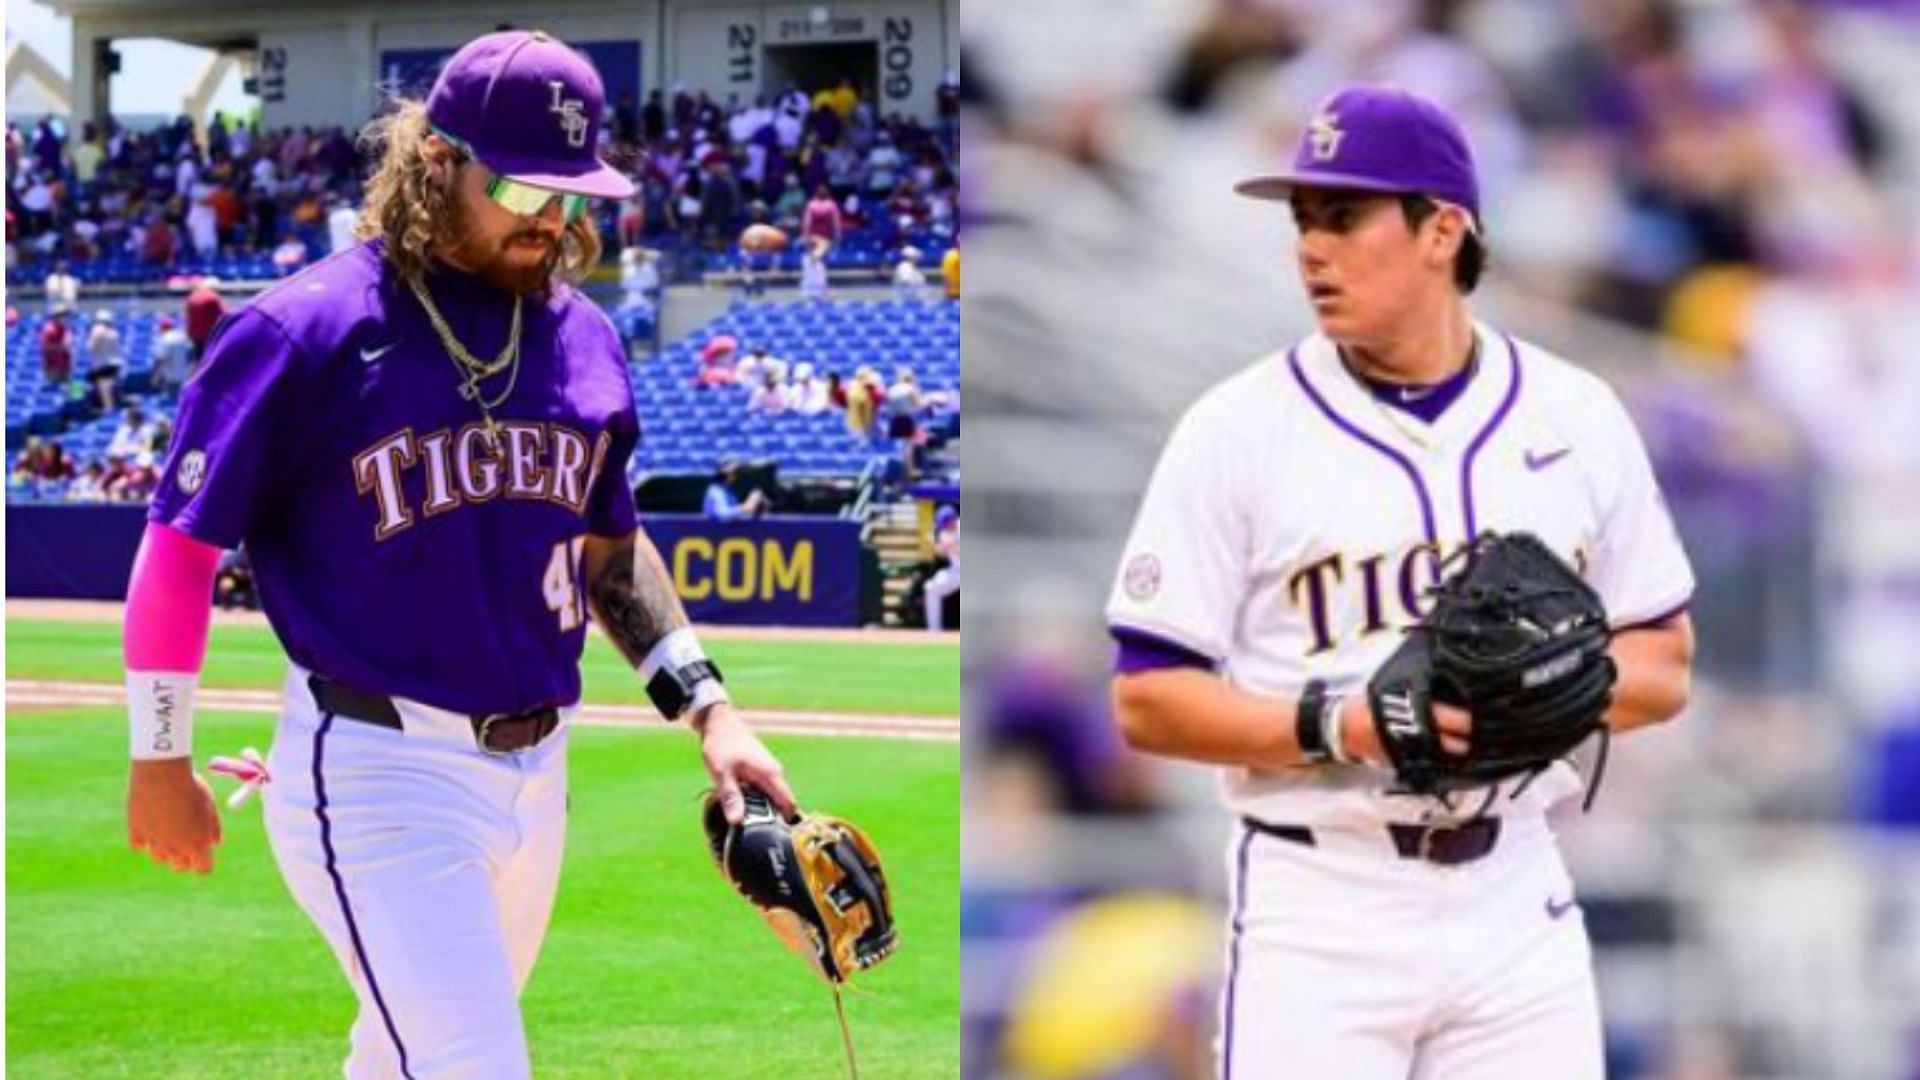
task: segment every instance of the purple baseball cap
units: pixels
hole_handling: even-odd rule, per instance
[[[1302,133],[1290,167],[1278,174],[1252,178],[1235,185],[1236,192],[1254,198],[1285,201],[1297,187],[1334,188],[1393,194],[1422,194],[1462,207],[1477,221],[1480,213],[1478,188],[1471,151],[1461,127],[1441,106],[1427,98],[1396,87],[1357,84],[1337,92],[1318,108]]]
[[[628,198],[636,188],[628,178],[596,156],[605,97],[601,79],[589,59],[543,31],[506,31],[481,36],[461,48],[447,63],[436,80],[426,106],[432,127],[465,143],[476,158],[499,175],[534,186],[567,193],[610,198]]]

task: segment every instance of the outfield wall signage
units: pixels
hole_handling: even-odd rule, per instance
[[[847,520],[802,518],[720,523],[695,516],[650,516],[644,525],[660,550],[692,618],[699,622],[776,625],[855,626],[859,619],[859,524]],[[8,504],[7,509],[7,593],[8,597],[123,600],[132,562],[145,526],[145,505]]]
[[[678,592],[695,622],[787,625],[854,626],[859,618],[859,524],[835,519],[785,519],[721,522],[696,517],[658,516],[647,518],[646,527],[672,574]]]

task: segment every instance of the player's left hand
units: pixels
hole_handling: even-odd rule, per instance
[[[745,808],[741,790],[742,784],[749,784],[765,792],[787,820],[794,820],[799,813],[796,801],[785,779],[782,765],[746,723],[727,703],[712,705],[700,720],[702,759],[711,777],[724,814],[729,824],[739,824],[743,818]]]

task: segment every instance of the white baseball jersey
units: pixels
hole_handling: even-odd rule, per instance
[[[1289,351],[1268,356],[1210,390],[1184,415],[1163,451],[1129,539],[1107,611],[1112,627],[1152,636],[1213,659],[1233,684],[1254,694],[1295,696],[1316,676],[1337,692],[1358,692],[1428,606],[1441,561],[1482,531],[1531,531],[1577,567],[1601,595],[1615,628],[1659,619],[1684,607],[1693,590],[1693,576],[1633,424],[1610,388],[1597,377],[1483,324],[1476,324],[1480,365],[1459,398],[1429,425],[1378,399],[1345,368],[1332,341],[1317,333]],[[1311,825],[1416,820],[1432,800],[1388,793],[1389,772],[1361,765],[1272,770],[1226,769],[1222,793],[1233,811],[1271,822]],[[1581,789],[1578,775],[1564,763],[1540,778],[1500,814],[1536,813]]]

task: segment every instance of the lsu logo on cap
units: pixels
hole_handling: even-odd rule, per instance
[[[1337,116],[1330,111],[1322,111],[1314,116],[1308,125],[1307,134],[1310,151],[1316,160],[1326,161],[1336,156],[1345,134],[1337,125]]]
[[[549,84],[552,90],[552,100],[549,111],[560,116],[560,123],[570,146],[581,147],[585,145],[588,126],[588,121],[583,113],[584,100],[575,98],[563,98],[565,84],[560,80],[551,80]]]

